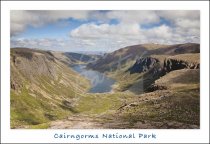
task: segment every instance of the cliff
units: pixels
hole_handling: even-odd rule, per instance
[[[139,58],[132,67],[127,70],[131,73],[129,74],[138,73],[145,72],[152,68],[156,64],[160,61],[159,60],[151,57],[148,57],[144,58]]]
[[[89,63],[88,66],[90,68],[98,71],[105,72],[115,71],[118,69],[119,65],[122,66],[126,66],[128,62],[129,63],[135,62],[139,57],[147,57],[153,55],[167,55],[171,56],[180,54],[193,53],[199,53],[200,51],[200,46],[199,44],[191,43],[180,44],[170,45],[164,45],[156,44],[150,43],[152,44],[144,44],[129,46],[104,55],[104,56],[100,58],[96,61],[92,63]]]

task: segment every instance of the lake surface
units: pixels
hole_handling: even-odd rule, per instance
[[[92,86],[90,90],[87,92],[92,93],[101,93],[110,92],[112,90],[112,86],[115,82],[116,81],[108,77],[104,74],[97,71],[92,70],[90,69],[86,69],[86,65],[76,65],[72,67],[70,68],[72,68],[77,72],[81,74],[81,75],[85,77],[89,80],[90,80]]]

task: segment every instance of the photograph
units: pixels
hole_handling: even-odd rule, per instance
[[[200,10],[122,10],[61,10],[10,10],[10,129],[195,129],[200,130]],[[201,47],[205,49],[209,47]]]

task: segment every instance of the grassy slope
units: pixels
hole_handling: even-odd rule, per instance
[[[134,85],[138,85],[142,83],[140,80],[142,78],[148,79],[148,78],[153,76],[149,73],[139,75],[137,74],[133,74],[131,75],[127,70],[135,63],[136,59],[140,57],[144,57],[148,56],[156,58],[160,61],[160,65],[163,65],[164,60],[167,58],[178,59],[193,62],[195,62],[191,60],[199,60],[199,52],[200,46],[199,44],[189,43],[185,43],[187,44],[168,45],[150,44],[146,44],[130,46],[123,48],[108,54],[98,60],[93,64],[89,64],[89,67],[96,70],[108,73],[109,76],[117,80],[119,84],[116,84],[115,88],[120,91],[124,91],[128,89],[134,84],[133,90],[134,89],[136,89]],[[151,82],[145,82],[144,80],[145,86],[144,85],[145,88],[148,83],[149,86],[149,84],[154,81],[151,80]]]
[[[156,79],[153,74],[153,68],[146,72],[130,74],[129,70],[128,72],[127,70],[136,62],[134,61],[129,61],[123,65],[115,71],[107,72],[108,76],[109,76],[117,80],[117,82],[115,85],[115,90],[118,91],[123,91],[130,90],[133,92],[142,93],[147,87],[153,83]],[[149,57],[155,58],[159,60],[159,63],[155,66],[157,69],[163,66],[164,60],[168,58],[170,59],[174,59],[186,61],[190,63],[199,64],[200,62],[199,53],[195,54],[181,54],[172,56],[168,55],[152,55]],[[140,92],[139,89],[142,89]],[[195,75],[198,76],[199,74]]]
[[[155,81],[152,80],[151,82],[162,86],[162,85],[166,86],[168,90],[161,90],[149,93],[142,94],[140,95],[138,94],[126,102],[126,106],[116,112],[115,117],[119,117],[114,121],[130,122],[126,127],[133,128],[143,128],[141,127],[150,128],[199,128],[200,120],[199,122],[200,112],[200,84],[199,75],[200,77],[199,69],[184,69],[180,70],[172,71],[167,74],[159,79]],[[109,72],[108,75],[116,79],[117,83],[115,86],[115,91],[122,91],[135,89],[136,85],[138,89],[142,86],[142,90],[147,81],[141,82],[142,79],[148,80],[153,77],[148,72],[139,74],[130,74],[126,71],[132,63],[126,63],[122,68],[112,72]],[[181,60],[186,61],[190,63],[199,63],[199,53],[197,54],[181,54],[173,56],[167,55],[152,55],[150,56],[156,58],[160,61],[160,65],[163,65],[164,60],[167,58]],[[122,128],[124,125],[116,127],[117,128]],[[141,121],[141,124],[137,123]]]
[[[138,122],[149,124],[151,127],[148,128],[194,128],[191,126],[195,125],[196,128],[198,128],[200,123],[199,119],[200,115],[200,107],[199,100],[200,102],[199,93],[196,89],[192,89],[190,90],[186,90],[174,92],[175,91],[169,93],[161,91],[144,94],[136,98],[135,102],[128,103],[128,106],[118,111],[116,115],[117,115],[118,119],[124,121],[129,122],[130,126],[130,128],[137,128],[139,127]]]
[[[182,70],[178,70],[172,71],[159,79],[155,81],[155,84],[167,87],[167,89],[176,90],[184,90],[195,89],[199,89],[200,85],[200,69],[180,69]]]
[[[193,53],[190,53],[186,54],[181,54],[168,57],[168,58],[172,59],[176,59],[189,62],[192,63],[200,63],[200,53],[192,54]]]
[[[199,70],[189,69],[184,69],[180,70],[172,71],[156,81],[155,84],[160,85],[166,85],[168,90],[164,90],[156,91],[140,95],[132,102],[131,102],[126,105],[135,105],[126,107],[118,112],[119,118],[125,121],[129,121],[131,126],[138,127],[137,122],[149,123],[153,125],[153,127],[162,128],[192,128],[192,125],[196,125],[196,129],[200,123],[199,119],[200,115],[200,95],[199,91],[200,87],[199,83]]]
[[[188,89],[182,89],[175,87],[166,91],[157,91],[140,95],[136,95],[129,92],[117,92],[102,94],[88,94],[84,91],[88,88],[88,82],[72,71],[60,62],[56,61],[58,65],[58,71],[62,71],[62,73],[57,74],[57,78],[52,80],[52,78],[47,76],[36,77],[36,85],[32,86],[30,81],[19,71],[16,69],[11,70],[17,75],[19,80],[25,85],[17,91],[11,90],[11,126],[16,128],[23,125],[30,125],[29,128],[47,128],[50,121],[63,118],[73,114],[84,114],[102,117],[106,121],[122,122],[128,122],[128,125],[118,125],[118,128],[142,128],[137,122],[148,123],[154,128],[190,128],[186,125],[199,125],[199,87],[198,83],[195,87],[190,87],[199,81],[194,80],[185,80],[178,83],[182,85],[184,81],[188,82],[186,86],[189,85]],[[142,77],[144,75],[134,74],[130,75],[125,72],[134,62],[129,60],[127,64],[123,65],[121,69],[107,74],[110,76],[114,77],[119,80],[116,87],[115,85],[115,90],[120,91],[127,89],[131,85]],[[187,73],[177,73],[172,79],[169,74],[175,75],[170,72],[166,77],[170,86],[174,81],[174,79],[179,80]],[[75,86],[75,77],[78,77],[78,81],[82,82]],[[198,73],[192,71],[193,76],[198,76]],[[162,81],[166,82],[162,76],[161,82]],[[162,60],[166,59],[163,55]],[[31,87],[37,87],[35,90]],[[169,122],[174,122],[174,124],[170,124]],[[109,128],[115,128],[114,126]]]
[[[103,118],[103,122],[109,124],[108,128],[162,128],[160,129],[169,128],[199,128],[200,123],[199,119],[200,115],[200,96],[199,91],[200,87],[199,82],[199,69],[184,69],[180,70],[173,71],[158,79],[155,83],[159,85],[164,84],[168,86],[167,90],[160,90],[148,93],[138,94],[136,95],[127,91],[128,92],[118,92],[103,94],[87,94],[80,98],[78,105],[76,107],[79,113],[86,114]]]
[[[11,89],[11,128],[26,127],[36,125],[37,128],[43,128],[48,126],[48,122],[56,119],[60,119],[77,112],[74,108],[74,101],[84,93],[88,89],[89,83],[87,80],[79,76],[79,75],[57,60],[53,61],[45,58],[50,55],[44,54],[42,56],[43,52],[35,52],[39,55],[34,55],[34,51],[28,53],[33,55],[30,60],[25,55],[21,55],[17,54],[15,50],[11,49],[11,82],[13,82],[17,85],[15,89]],[[37,65],[37,56],[42,61],[38,65],[46,65],[54,67],[46,71],[43,70],[43,73],[40,74],[38,69],[33,68]],[[21,63],[28,64],[26,69]],[[17,61],[19,62],[13,62],[13,55]],[[35,72],[31,74],[31,68]],[[47,71],[52,71],[53,75]],[[21,51],[19,53],[23,54]]]
[[[136,95],[134,95],[130,93],[105,93],[103,94],[86,94],[82,96],[79,100],[77,104],[76,109],[79,113],[88,114],[94,114],[92,115],[101,114],[106,114],[111,113],[116,110],[127,101],[133,98]]]
[[[191,43],[188,43],[184,44],[169,45],[151,44],[143,44],[130,46],[123,48],[122,48],[111,53],[106,54],[104,57],[100,58],[95,62],[91,64],[87,65],[91,68],[102,72],[108,72],[114,70],[114,71],[118,69],[119,63],[122,67],[126,62],[130,61],[134,61],[138,58],[140,57],[144,57],[154,55],[173,55],[189,53],[199,53],[200,51],[200,46],[199,44]]]

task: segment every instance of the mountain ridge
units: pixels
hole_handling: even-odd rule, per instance
[[[103,56],[87,55],[82,60],[82,54],[68,53],[16,48],[18,49],[11,49],[10,57],[11,75],[11,88],[10,92],[11,114],[11,128],[108,128],[191,128],[199,128],[200,123],[199,118],[199,111],[200,107],[199,102],[200,97],[199,93],[200,87],[200,45],[188,43],[170,46],[153,44],[148,44],[128,47]],[[93,69],[104,72],[108,76],[116,80],[116,82],[111,92],[102,94],[86,93],[91,86],[89,81],[74,71],[69,66],[78,64],[87,64],[89,69]],[[96,61],[96,65],[91,61]],[[147,53],[144,52],[147,48]]]

